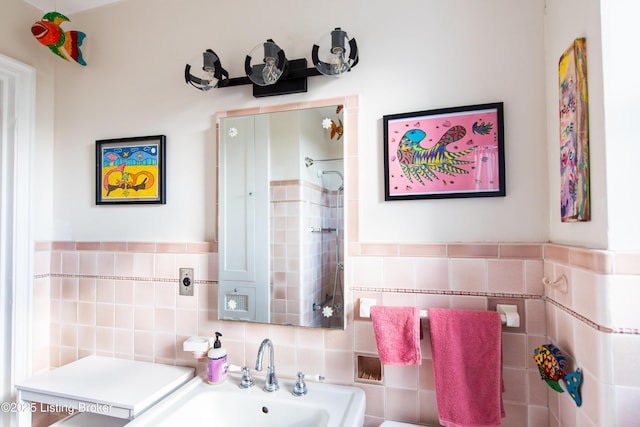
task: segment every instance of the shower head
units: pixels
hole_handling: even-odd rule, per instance
[[[305,157],[304,162],[305,160],[305,165],[306,167],[310,167],[312,165],[316,162],[321,162],[340,161],[344,159],[342,158],[320,159],[315,160],[309,157]]]

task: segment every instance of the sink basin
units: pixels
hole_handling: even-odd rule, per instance
[[[298,397],[292,395],[294,381],[280,380],[280,390],[269,393],[262,390],[264,380],[257,378],[255,386],[249,389],[240,389],[239,384],[239,377],[229,375],[226,381],[221,384],[212,385],[207,383],[200,377],[195,378],[128,424],[129,427],[152,426],[157,427],[183,425],[204,425],[232,427],[258,426],[263,427],[362,427],[364,423],[365,395],[361,389],[354,387],[311,382],[307,382],[308,393],[304,396]]]

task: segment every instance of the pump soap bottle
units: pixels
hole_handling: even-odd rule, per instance
[[[211,384],[216,384],[225,380],[227,373],[227,351],[222,348],[222,344],[219,338],[223,335],[219,332],[215,332],[215,341],[212,348],[208,352],[208,368],[207,381]]]

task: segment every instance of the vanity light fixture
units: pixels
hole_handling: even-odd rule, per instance
[[[325,48],[318,44],[314,44],[312,48],[312,60],[315,67],[307,68],[307,62],[306,58],[291,60],[287,59],[284,51],[271,39],[259,44],[246,56],[244,67],[246,76],[230,78],[228,73],[222,66],[219,56],[211,48],[202,53],[202,68],[197,70],[188,63],[185,67],[185,82],[202,91],[208,91],[213,88],[227,87],[252,84],[254,97],[260,97],[307,92],[307,77],[320,75],[339,76],[351,70],[358,62],[358,49],[355,39],[350,39],[345,31],[338,27],[325,36],[321,41]]]

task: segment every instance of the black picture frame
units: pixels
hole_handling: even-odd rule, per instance
[[[506,195],[505,179],[504,132],[503,102],[490,103],[429,110],[383,116],[385,201],[400,200],[487,197],[502,197]]]
[[[95,201],[97,205],[148,204],[166,204],[166,188],[165,184],[166,166],[165,162],[166,154],[166,135],[153,135],[149,136],[97,140],[95,147],[95,162],[96,184]]]

